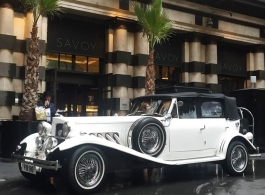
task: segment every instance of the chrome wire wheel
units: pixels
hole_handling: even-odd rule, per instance
[[[231,153],[231,164],[234,170],[238,172],[242,172],[246,168],[248,159],[246,150],[245,149],[242,145],[236,145],[233,149]]]
[[[95,151],[87,151],[80,156],[76,162],[75,171],[75,175],[77,183],[83,188],[86,189],[92,189],[96,187],[101,181],[104,175],[105,169],[104,161],[103,160],[100,154]]]
[[[161,130],[160,127],[155,124],[153,124],[145,127],[141,130],[140,135],[138,141],[139,147],[142,152],[147,154],[154,155],[159,151],[163,145],[164,139],[164,135],[163,135]]]

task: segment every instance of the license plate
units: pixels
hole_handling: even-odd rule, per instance
[[[21,165],[22,171],[33,174],[36,174],[36,167],[32,165],[21,163]]]

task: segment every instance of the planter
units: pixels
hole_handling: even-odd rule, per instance
[[[12,152],[14,152],[17,145],[26,137],[31,134],[37,132],[37,126],[40,121],[1,121],[0,124],[0,156],[4,158],[10,158]]]

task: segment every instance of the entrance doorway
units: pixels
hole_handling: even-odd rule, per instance
[[[239,89],[243,89],[244,87],[245,78],[243,77],[239,77],[223,75],[218,75],[218,84],[221,84],[222,86],[222,93],[226,95],[229,95],[231,91],[233,91]]]
[[[58,83],[57,88],[57,109],[63,110],[67,111],[62,115],[67,116],[98,116],[98,109],[99,111],[98,104],[99,106],[98,88],[92,88],[92,87],[88,85],[68,84],[62,83]]]

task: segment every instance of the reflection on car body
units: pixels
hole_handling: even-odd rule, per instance
[[[42,121],[37,128],[38,132],[29,136],[20,142],[12,157],[18,161],[22,175],[31,180],[48,176],[63,175],[63,178],[67,179],[73,189],[80,193],[92,193],[98,190],[103,183],[108,173],[118,169],[156,167],[167,165],[179,165],[206,162],[213,162],[220,163],[225,171],[231,175],[240,175],[246,170],[249,154],[257,152],[252,142],[253,136],[251,132],[240,130],[243,118],[239,115],[235,99],[219,94],[209,94],[190,92],[181,93],[152,95],[135,98],[132,103],[131,110],[127,116],[111,117],[54,117],[52,125]],[[31,171],[27,171],[25,164],[31,166]]]

